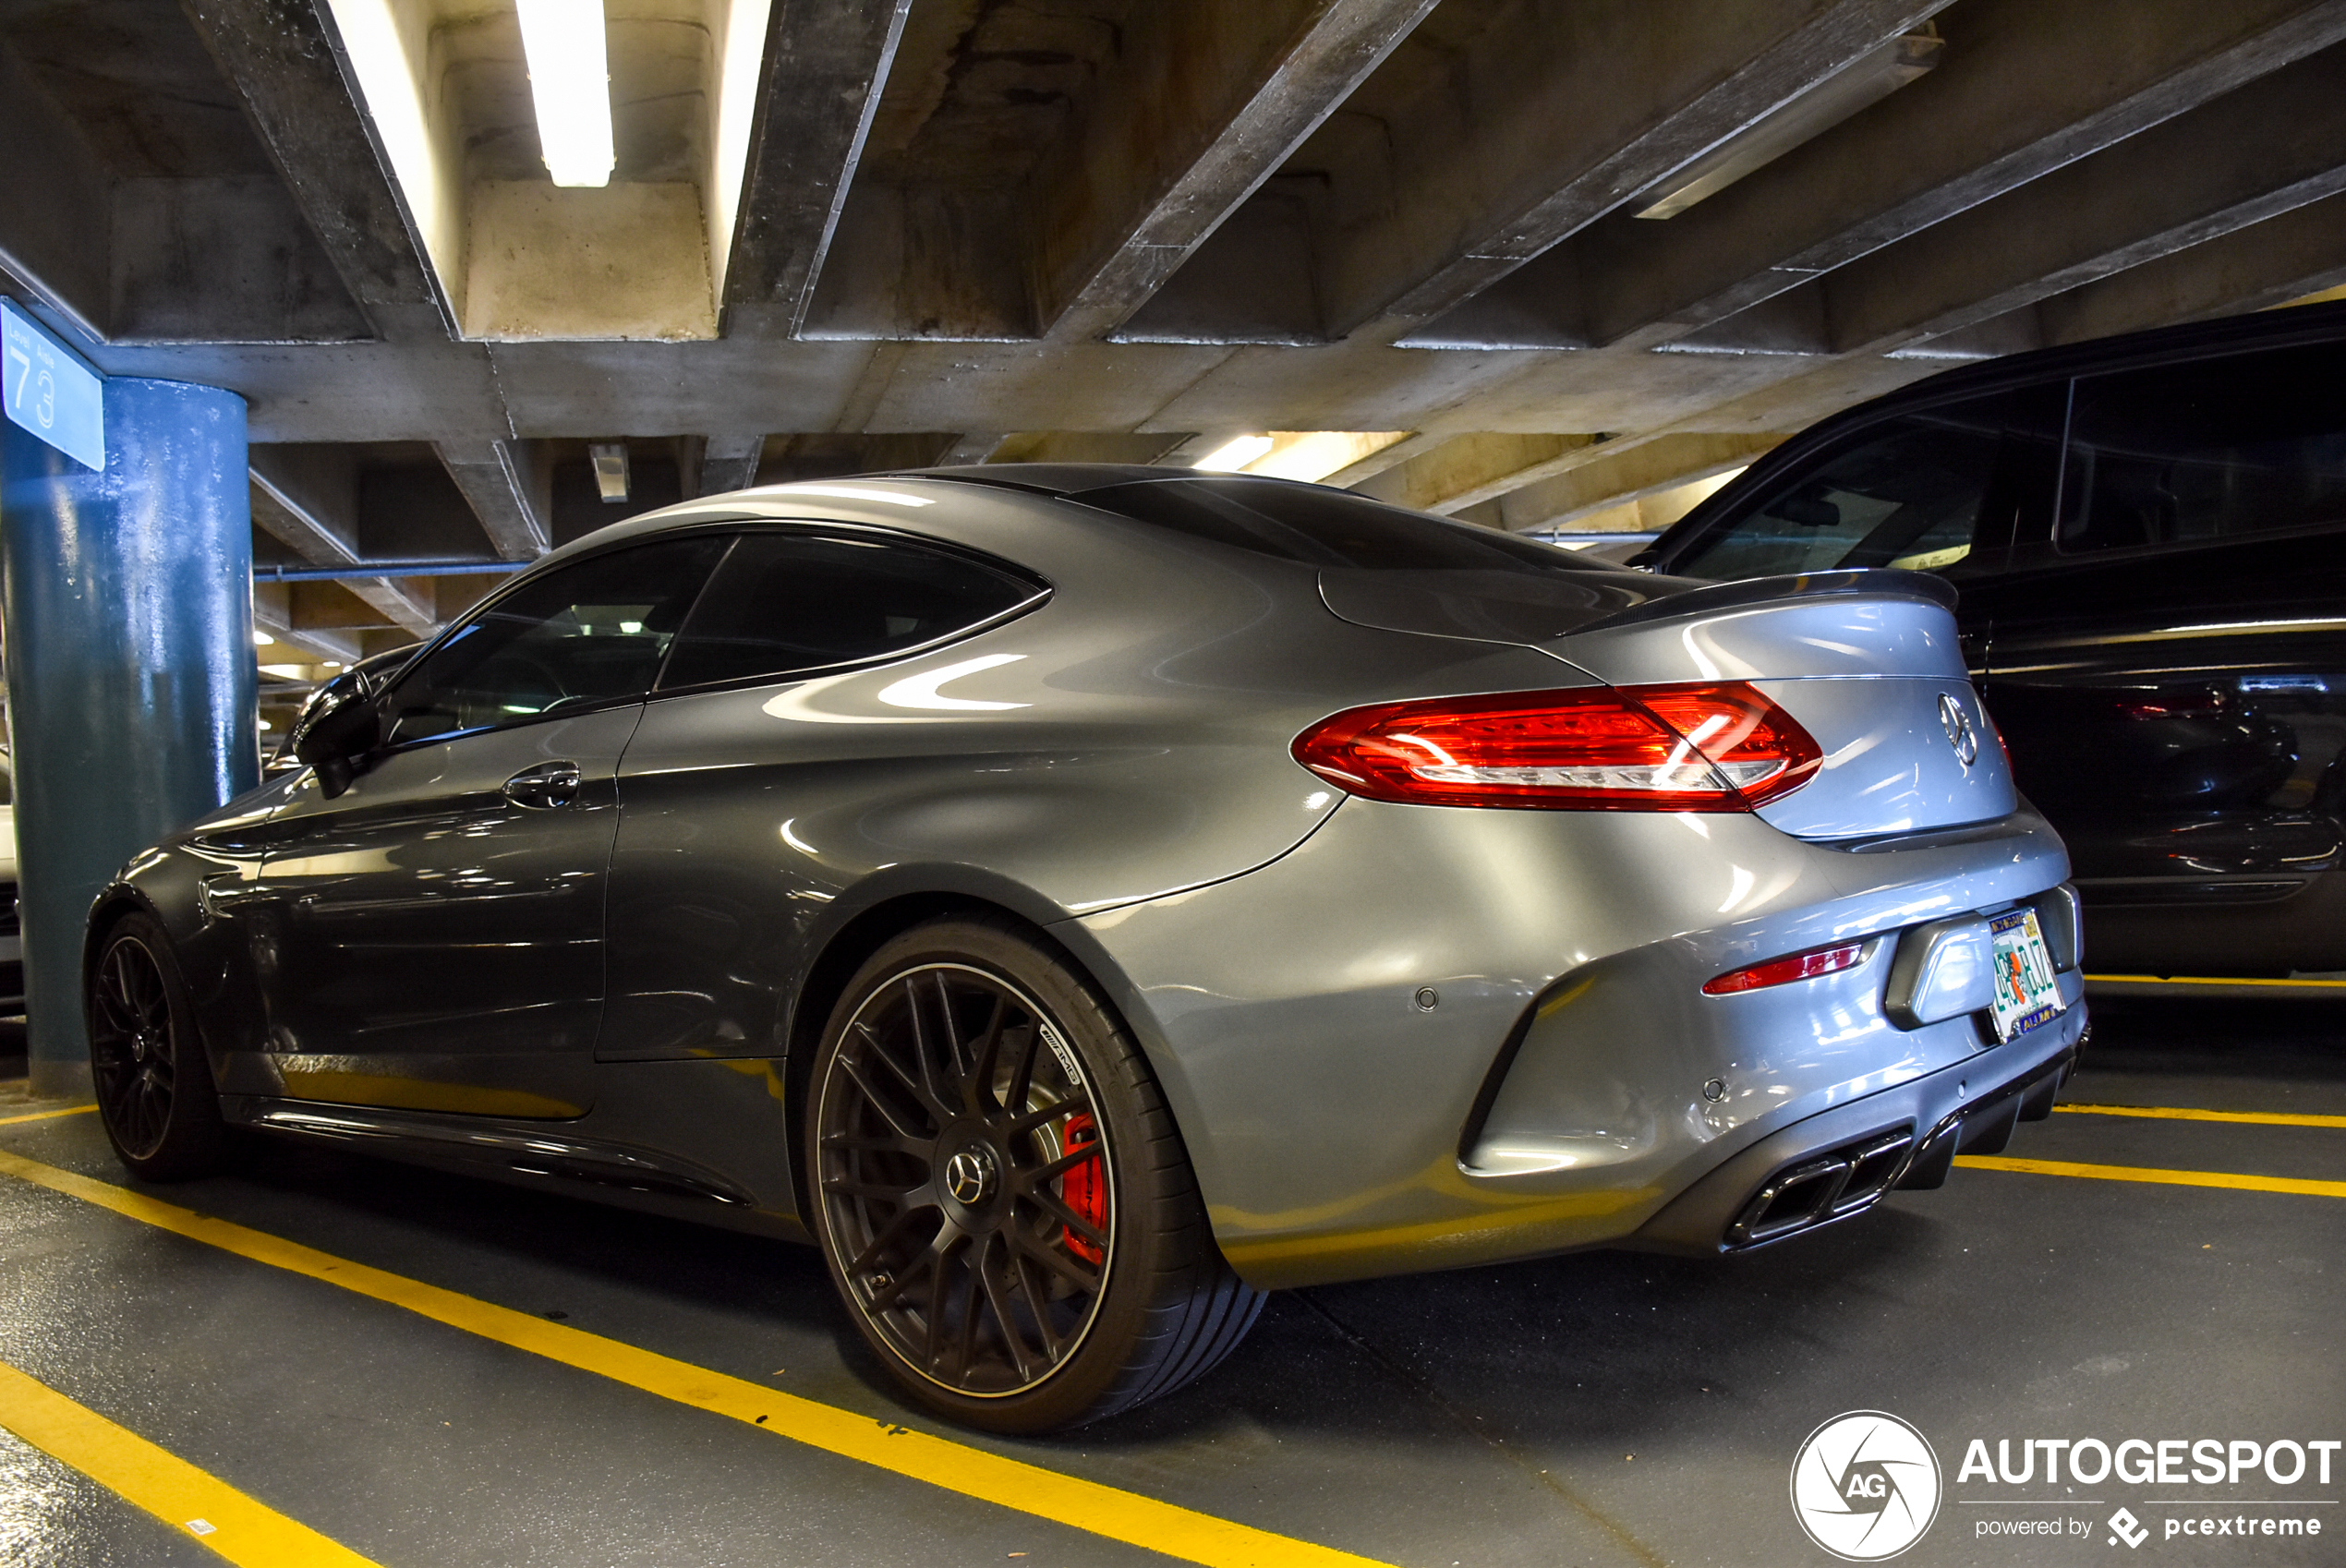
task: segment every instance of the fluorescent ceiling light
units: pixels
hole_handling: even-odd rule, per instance
[[[543,158],[557,187],[607,187],[615,163],[602,0],[518,0],[519,16]]]
[[[1926,31],[1899,36],[1804,91],[1631,199],[1632,215],[1644,219],[1667,219],[1737,181],[1934,68],[1944,45],[1935,33]]]
[[[1249,435],[1236,438],[1197,461],[1193,466],[1199,471],[1235,472],[1270,451],[1276,442],[1269,435]]]
[[[1317,482],[1405,438],[1410,432],[1306,431],[1271,433],[1272,448],[1244,465],[1249,473]]]
[[[271,635],[264,632],[256,630],[253,636],[254,645],[256,648],[271,646],[275,641]]]
[[[628,450],[624,442],[596,442],[589,444],[588,451],[599,498],[606,503],[619,503],[628,501],[630,486]]]

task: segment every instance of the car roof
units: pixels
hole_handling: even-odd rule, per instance
[[[2333,344],[2346,346],[2346,300],[2182,324],[2015,354],[1952,368],[1820,421],[1813,430],[1895,407],[2110,370],[2224,356],[2258,350]]]
[[[1644,561],[1677,541],[1703,534],[1722,510],[1738,504],[1741,497],[1844,433],[1901,412],[1984,394],[2097,373],[2227,356],[2246,352],[2325,344],[2346,345],[2346,300],[2169,326],[2013,355],[1952,368],[1820,419],[1768,452],[1735,480],[1665,528],[1656,543],[1635,559]]]

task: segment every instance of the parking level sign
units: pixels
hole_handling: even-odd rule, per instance
[[[10,302],[0,300],[0,397],[9,419],[86,466],[103,471],[104,461],[103,428],[103,379]]]

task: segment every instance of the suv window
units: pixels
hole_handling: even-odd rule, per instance
[[[1578,572],[1612,570],[1611,565],[1546,544],[1386,504],[1344,491],[1271,478],[1233,477],[1143,481],[1082,492],[1069,498],[1119,515],[1271,557],[1319,567],[1404,571],[1510,569]]]
[[[933,643],[984,622],[1037,597],[1038,586],[973,561],[900,543],[774,532],[744,535],[723,563],[681,635],[659,683],[661,689],[792,674],[880,657]]]
[[[2346,368],[2335,346],[2319,346],[2083,379],[2076,382],[2054,542],[2062,553],[2212,542],[2247,535],[2346,523]]]
[[[729,540],[720,536],[696,536],[613,551],[551,573],[502,597],[405,672],[385,698],[388,742],[393,745],[537,718],[544,715],[644,694],[653,683],[670,643]]]
[[[1847,568],[1883,567],[1944,572],[1959,568],[1983,542],[1979,534],[2007,434],[2021,401],[2011,394],[1906,414],[1871,428],[1831,453],[1796,472],[1723,525],[1707,530],[1688,552],[1665,567],[1673,574],[1721,580]]]

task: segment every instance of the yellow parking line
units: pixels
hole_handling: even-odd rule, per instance
[[[2225,1112],[2186,1107],[2159,1107],[2063,1104],[2053,1108],[2063,1113],[2101,1115],[2132,1117],[2204,1121],[2223,1123],[2346,1128],[2346,1116],[2308,1114],[2249,1112]]]
[[[14,1154],[0,1152],[1,1172],[256,1261],[300,1273],[409,1310],[455,1328],[955,1493],[1213,1568],[1384,1568],[1372,1560],[1228,1521],[777,1391],[637,1347],[353,1261]]]
[[[11,1366],[0,1362],[0,1425],[242,1568],[376,1568],[370,1561],[250,1498],[226,1483],[77,1403]]]
[[[80,1104],[64,1108],[0,1117],[0,1126],[4,1126],[44,1120],[94,1112],[97,1108],[94,1104]]]
[[[2212,1172],[2123,1166],[1990,1156],[1959,1156],[1953,1163],[1959,1166],[1999,1171],[2168,1185],[2346,1198],[2346,1181],[2316,1180]]]

